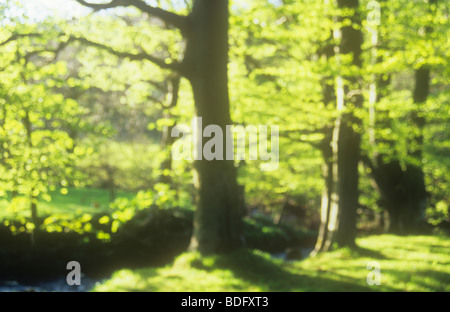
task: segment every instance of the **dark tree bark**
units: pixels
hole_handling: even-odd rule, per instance
[[[395,234],[413,234],[419,232],[423,229],[425,224],[424,217],[424,212],[428,195],[426,188],[422,166],[409,163],[403,169],[399,160],[383,161],[386,155],[378,154],[374,161],[364,158],[366,164],[370,166],[371,170],[371,175],[381,198],[380,205],[388,211],[389,218],[386,225],[386,231]],[[418,129],[418,134],[413,137],[410,144],[409,156],[413,157],[418,163],[422,163],[423,133],[423,128],[425,124],[425,119],[414,112],[409,117],[412,123]],[[423,68],[416,70],[416,81],[414,93],[414,103],[419,106],[425,101],[429,92],[429,70]],[[393,145],[393,141],[387,143]]]
[[[187,77],[191,83],[195,99],[196,115],[203,118],[203,128],[209,125],[219,125],[225,135],[226,125],[232,125],[229,110],[228,80],[227,73],[228,51],[228,0],[196,0],[190,17],[191,31],[188,36],[188,42],[185,59],[187,67]],[[196,212],[194,224],[194,233],[191,244],[191,248],[199,250],[203,254],[226,252],[237,248],[242,245],[241,235],[243,210],[242,203],[242,196],[237,181],[237,172],[233,161],[223,160],[216,160],[208,161],[204,159],[195,161],[197,176],[196,186],[198,190],[198,206]],[[223,151],[225,156],[226,150],[225,145]]]
[[[335,243],[341,246],[353,246],[356,235],[356,210],[358,206],[359,191],[358,184],[359,180],[358,169],[358,165],[360,157],[359,151],[360,145],[360,134],[355,131],[352,126],[360,121],[350,113],[346,113],[337,119],[333,140],[333,171],[333,190],[329,224],[328,247]]]
[[[376,166],[372,166],[372,175],[379,191],[381,196],[381,205],[388,211],[389,217],[386,226],[386,230],[391,233],[398,234],[411,234],[416,233],[422,229],[424,225],[424,212],[428,195],[426,188],[422,166],[409,163],[404,170],[401,165],[399,160],[393,160],[386,163],[382,160],[384,155],[378,155],[376,162]],[[413,137],[410,144],[412,147],[409,151],[409,155],[415,159],[418,163],[422,163],[423,133],[423,128],[425,124],[425,119],[414,112],[409,116],[412,123],[418,129],[418,134]],[[429,70],[425,68],[416,69],[416,81],[414,93],[414,102],[419,108],[422,103],[425,102],[429,92]]]
[[[408,191],[405,198],[406,202],[406,206],[404,210],[403,219],[405,226],[403,230],[405,234],[414,233],[423,229],[425,222],[425,214],[426,204],[428,197],[428,192],[426,191],[425,178],[423,170],[423,146],[424,140],[423,133],[426,121],[424,117],[420,113],[422,106],[427,100],[429,93],[430,71],[427,66],[423,66],[415,71],[415,86],[413,96],[414,103],[416,104],[416,110],[411,113],[410,120],[417,130],[417,135],[414,135],[410,142],[409,156],[415,160],[415,163],[411,163],[406,166],[405,175],[405,187]]]
[[[380,154],[376,154],[372,161],[367,157],[363,157],[364,162],[371,168],[371,175],[381,198],[380,205],[388,211],[388,219],[386,223],[386,231],[395,234],[413,234],[419,232],[423,229],[425,224],[424,217],[424,213],[428,196],[425,183],[423,169],[421,165],[422,161],[423,147],[423,129],[425,125],[425,118],[420,115],[421,106],[427,100],[429,93],[430,71],[426,65],[424,65],[415,71],[415,84],[413,94],[413,100],[416,105],[415,110],[409,114],[408,118],[414,126],[416,131],[410,142],[408,153],[410,157],[414,159],[415,163],[407,163],[406,168],[402,168],[399,160],[392,160],[385,162],[386,155]],[[390,124],[389,113],[384,111],[376,111],[377,126],[381,128],[390,128]],[[384,81],[380,78],[378,81],[377,92],[377,103],[383,95],[384,88],[390,81]],[[394,146],[395,142],[383,138],[383,143]],[[427,27],[425,33],[431,33],[431,28]],[[431,0],[429,4],[436,3],[436,0]]]

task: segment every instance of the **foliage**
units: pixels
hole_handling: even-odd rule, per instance
[[[92,235],[106,243],[145,209],[167,210],[178,207],[189,210],[194,208],[193,165],[189,160],[172,161],[170,170],[162,166],[169,158],[171,145],[163,141],[163,132],[176,124],[189,124],[194,114],[194,100],[187,80],[182,78],[176,107],[171,107],[170,81],[175,75],[149,61],[135,60],[123,56],[124,52],[138,54],[144,51],[169,63],[180,61],[186,42],[179,31],[148,15],[143,15],[132,8],[123,9],[118,17],[111,11],[81,17],[79,23],[50,17],[38,22],[27,17],[18,0],[0,3],[0,214],[3,224],[15,233],[32,233],[36,228],[49,233],[73,232]],[[382,154],[384,162],[398,160],[403,167],[411,163],[422,167],[429,196],[425,213],[429,223],[435,226],[449,221],[450,159],[449,115],[450,105],[449,3],[445,1],[381,1],[381,23],[375,27],[366,18],[371,13],[366,0],[360,1],[364,40],[361,69],[353,68],[346,57],[325,56],[323,50],[338,43],[332,34],[350,20],[337,21],[333,16],[350,16],[351,11],[335,9],[332,1],[313,0],[253,1],[231,1],[230,32],[229,88],[232,119],[238,125],[278,125],[280,129],[280,164],[276,171],[260,171],[261,161],[238,161],[240,184],[244,186],[248,218],[245,223],[245,236],[250,245],[269,250],[283,247],[292,240],[299,241],[310,234],[283,225],[275,226],[273,220],[282,215],[288,201],[307,212],[302,218],[317,217],[324,183],[321,168],[324,161],[320,145],[339,113],[333,100],[326,102],[323,85],[335,86],[337,77],[357,74],[361,79],[364,104],[360,110],[350,107],[363,123],[355,129],[361,134],[363,154],[372,158]],[[225,257],[199,259],[197,254],[183,254],[172,267],[134,272],[122,271],[99,289],[133,289],[158,290],[174,288],[257,290],[303,290],[344,289],[369,290],[362,283],[365,255],[341,250],[300,263],[281,263],[260,252],[241,252]],[[415,237],[408,241],[392,236],[359,239],[360,245],[384,255],[380,261],[387,270],[386,281],[381,290],[449,290],[438,271],[448,272],[443,263],[448,260],[438,246],[449,247],[445,238]],[[381,210],[378,192],[372,188],[371,168],[360,166],[360,229],[365,228]],[[419,67],[431,70],[430,93],[425,103],[413,103],[414,73]],[[163,8],[184,14],[190,10],[191,1],[168,1],[158,1]],[[418,160],[409,153],[416,143],[411,139],[423,133],[423,158]],[[371,86],[380,78],[390,82],[376,90],[383,96],[374,104]],[[410,122],[412,113],[426,118],[423,130]],[[39,203],[38,223],[30,217],[30,207]],[[419,267],[417,277],[408,277],[406,267]],[[235,265],[239,260],[250,273],[246,274]],[[379,40],[375,45],[371,39],[376,28]],[[188,283],[189,279],[202,279],[197,286]],[[266,217],[254,218],[254,213],[264,213]],[[349,283],[338,281],[340,273]],[[170,182],[162,182],[162,176],[170,177]],[[421,265],[419,254],[426,260]]]
[[[62,83],[67,74],[67,68],[64,62],[51,62],[52,55],[57,53],[46,41],[39,37],[29,36],[12,41],[3,47],[2,64],[7,66],[0,72],[0,102],[1,106],[0,139],[1,144],[0,163],[0,196],[6,196],[6,192],[11,192],[12,196],[11,209],[16,209],[17,204],[37,205],[37,201],[39,197],[47,201],[51,199],[49,192],[61,186],[61,193],[67,192],[66,186],[80,178],[73,165],[79,158],[85,156],[87,151],[84,147],[76,145],[75,138],[70,134],[83,128],[82,116],[84,112],[75,100],[65,97],[55,86]],[[15,26],[20,30],[25,30],[30,27],[24,24]],[[11,37],[15,33],[11,31],[6,31],[5,35]],[[45,24],[41,30],[46,30]]]
[[[247,196],[250,204],[268,205],[274,210],[279,210],[283,196],[302,194],[310,198],[312,207],[318,207],[320,193],[323,186],[320,169],[321,157],[316,145],[323,137],[322,130],[330,125],[337,113],[335,105],[328,105],[323,100],[321,88],[325,82],[333,84],[338,75],[355,74],[355,69],[350,68],[343,57],[324,57],[320,52],[328,45],[336,43],[331,34],[341,26],[330,16],[346,14],[350,12],[340,12],[329,2],[309,0],[297,1],[285,1],[279,6],[263,0],[236,4],[231,19],[231,43],[230,88],[234,119],[243,124],[279,124],[282,137],[280,144],[280,168],[274,172],[258,173],[257,164],[251,163],[240,172],[242,184],[246,185]],[[425,1],[414,2],[401,0],[392,2],[380,1],[381,13],[380,25],[374,26],[369,19],[371,12],[367,1],[361,1],[360,8],[364,29],[363,66],[359,74],[363,79],[364,108],[354,112],[363,121],[361,130],[363,153],[370,156],[382,154],[385,162],[397,159],[404,165],[411,163],[420,164],[417,159],[411,158],[408,151],[412,149],[411,138],[421,130],[411,124],[410,116],[414,111],[425,117],[423,166],[426,175],[427,187],[431,194],[428,209],[433,210],[438,201],[448,202],[449,181],[440,173],[446,172],[448,155],[445,125],[448,118],[448,51],[448,3],[440,1],[430,7]],[[419,106],[413,103],[414,70],[421,66],[427,66],[433,71],[431,93],[427,102]],[[370,89],[375,75],[391,81],[387,89],[378,91],[384,95],[376,105],[376,125],[373,118]],[[377,196],[371,188],[370,183],[362,172],[360,203],[377,211]],[[372,40],[374,28],[378,34],[378,45],[373,47]],[[424,34],[424,28],[431,29],[431,34]],[[264,199],[258,194],[271,194]],[[386,119],[382,112],[389,112]]]

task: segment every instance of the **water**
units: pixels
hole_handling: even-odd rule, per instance
[[[92,279],[86,277],[82,277],[80,286],[69,286],[66,281],[66,276],[58,279],[43,282],[27,283],[20,283],[16,281],[8,281],[0,282],[0,292],[86,292],[91,290],[95,286],[100,284],[100,281]]]
[[[315,249],[313,248],[305,248],[303,247],[298,249],[301,251],[302,257],[303,258],[297,260],[302,260],[308,257],[309,257],[310,253]],[[286,251],[278,253],[272,254],[271,255],[272,257],[277,259],[281,259],[285,261],[294,261],[292,260],[287,259],[287,253]]]
[[[41,281],[33,283],[20,283],[16,281],[0,281],[0,292],[87,292],[91,290],[96,286],[100,284],[104,280],[93,279],[83,276],[81,277],[81,286],[69,286],[66,281],[66,276],[60,278],[48,281]],[[302,255],[302,259],[307,258],[314,248],[299,248]],[[285,260],[286,261],[292,261],[287,259],[287,252],[282,252],[280,253],[272,254],[272,257]]]

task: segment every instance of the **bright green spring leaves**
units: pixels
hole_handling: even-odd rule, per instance
[[[323,86],[328,83],[335,90],[338,76],[360,76],[361,88],[352,91],[363,93],[364,103],[362,108],[347,107],[363,122],[355,128],[362,136],[362,153],[369,155],[384,154],[384,161],[399,160],[402,164],[413,163],[423,167],[426,175],[426,183],[432,199],[429,203],[428,215],[433,219],[442,215],[443,202],[448,206],[449,179],[444,175],[449,169],[448,145],[449,81],[449,38],[448,16],[449,4],[444,0],[431,5],[426,1],[376,1],[380,9],[379,20],[373,20],[375,7],[367,1],[360,1],[360,18],[362,22],[363,44],[361,69],[350,66],[351,56],[335,55],[338,40],[335,36],[340,27],[352,23],[348,18],[339,23],[335,16],[351,16],[352,12],[336,9],[331,1],[310,0],[277,2],[261,0],[257,1],[233,2],[230,35],[231,50],[230,75],[230,89],[233,117],[237,123],[250,124],[280,124],[280,167],[276,172],[261,173],[249,162],[241,171],[241,182],[245,184],[250,204],[269,204],[272,208],[281,206],[285,195],[295,197],[301,194],[304,203],[317,207],[320,191],[323,187],[320,169],[322,155],[315,144],[320,143],[326,129],[333,126],[334,119],[338,114],[335,97],[328,103],[324,102]],[[413,102],[414,71],[421,66],[428,66],[432,72],[430,93],[426,102],[419,105]],[[423,163],[407,154],[414,147],[412,138],[422,131],[411,123],[410,115],[414,112],[425,117]],[[361,203],[369,207],[376,207],[376,195],[361,167]],[[382,79],[390,79],[387,87],[378,86],[377,92],[381,95],[376,104],[374,117],[371,89],[374,79]],[[373,42],[374,30],[377,31],[378,44]]]
[[[62,187],[60,192],[65,193],[67,184],[78,179],[74,166],[78,159],[86,154],[85,148],[76,145],[75,133],[84,126],[82,122],[84,111],[76,101],[64,95],[63,84],[68,75],[66,64],[55,60],[54,45],[51,41],[49,31],[47,39],[44,35],[32,35],[20,37],[0,46],[1,57],[0,64],[0,196],[8,198],[10,202],[10,209],[16,211],[37,203],[39,199],[47,201],[52,200],[48,193],[58,187]],[[17,22],[11,31],[1,30],[2,43],[15,34],[37,34],[35,29]],[[25,222],[25,228],[31,231],[35,226]]]
[[[381,23],[377,27],[381,44],[374,49],[366,18],[369,14],[368,1],[360,1],[364,39],[362,71],[349,67],[346,58],[325,57],[319,52],[328,45],[336,45],[332,33],[342,26],[332,16],[352,12],[337,12],[330,1],[315,0],[285,1],[279,6],[274,0],[231,1],[229,85],[233,122],[244,125],[280,125],[280,167],[274,172],[260,172],[258,162],[241,163],[239,170],[240,181],[245,187],[247,202],[251,205],[269,207],[270,212],[278,212],[287,197],[294,197],[313,211],[317,211],[323,186],[320,166],[323,161],[320,151],[313,145],[323,140],[323,130],[332,125],[337,112],[333,101],[328,106],[323,99],[322,86],[326,81],[334,87],[337,75],[356,74],[361,75],[365,104],[355,114],[363,120],[362,145],[367,154],[381,153],[392,159],[409,162],[407,153],[409,137],[416,132],[406,117],[414,109],[426,117],[423,164],[429,192],[434,196],[427,212],[434,222],[448,218],[449,160],[448,154],[449,52],[448,2],[440,1],[431,7],[424,1],[379,1],[382,10]],[[170,109],[163,108],[170,100],[165,84],[171,73],[147,61],[132,61],[92,47],[85,47],[74,42],[60,58],[53,60],[55,53],[43,51],[66,39],[61,30],[111,47],[117,51],[132,53],[146,52],[159,57],[168,63],[181,60],[184,46],[180,33],[157,23],[153,24],[134,9],[127,9],[122,19],[109,14],[91,15],[78,24],[63,21],[57,26],[50,20],[38,25],[25,23],[23,18],[3,22],[0,32],[0,44],[13,33],[40,33],[40,36],[23,37],[0,47],[0,195],[10,200],[10,211],[28,210],[32,200],[48,201],[53,187],[64,195],[70,186],[82,186],[81,179],[93,185],[106,181],[107,169],[98,169],[98,165],[128,173],[116,181],[116,186],[135,191],[155,184],[160,173],[159,135],[164,126],[190,122],[193,112],[192,95],[186,79],[182,81],[178,107]],[[184,189],[187,195],[177,196],[163,185],[155,186],[148,201],[144,195],[134,203],[129,200],[116,200],[117,220],[109,213],[99,217],[99,224],[114,232],[120,222],[130,219],[138,203],[155,203],[161,206],[190,205],[191,164],[174,162],[172,176],[178,189]],[[390,75],[392,79],[385,96],[377,103],[377,110],[388,112],[389,124],[373,127],[369,112],[370,86],[374,75]],[[418,108],[412,102],[413,71],[426,63],[432,70],[432,88],[429,100]],[[156,148],[137,150],[119,140],[120,130],[127,129],[136,138],[144,138],[148,133],[137,131],[139,125],[126,116],[138,116],[153,140],[142,143]],[[361,183],[363,190],[362,203],[370,208],[375,206],[374,192],[366,180]],[[77,164],[95,172],[89,179],[82,179],[74,168]],[[81,214],[73,230],[89,230],[88,219]],[[169,8],[187,14],[185,5],[168,6],[171,1],[162,1]],[[90,94],[80,96],[68,96],[69,91],[89,90]],[[47,218],[45,226],[51,230],[56,221]],[[422,27],[432,27],[432,32],[425,36]],[[145,164],[129,170],[131,162]],[[86,128],[95,133],[95,139],[84,132]],[[385,144],[388,140],[395,141],[395,147]],[[377,144],[370,142],[370,134],[376,138]],[[144,172],[147,179],[135,179]],[[6,8],[0,5],[0,15]]]

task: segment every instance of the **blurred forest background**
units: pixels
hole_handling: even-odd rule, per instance
[[[68,261],[79,261],[86,278],[101,279],[113,275],[111,279],[97,283],[97,290],[230,290],[275,291],[368,290],[366,264],[373,259],[380,262],[383,275],[381,290],[449,291],[450,119],[450,2],[441,0],[239,0],[164,0],[58,1],[0,0],[0,281],[37,283],[64,276]],[[170,152],[175,140],[170,133],[176,125],[189,125],[194,116],[202,117],[204,125],[279,125],[279,169],[263,172],[262,161],[174,160]]]

